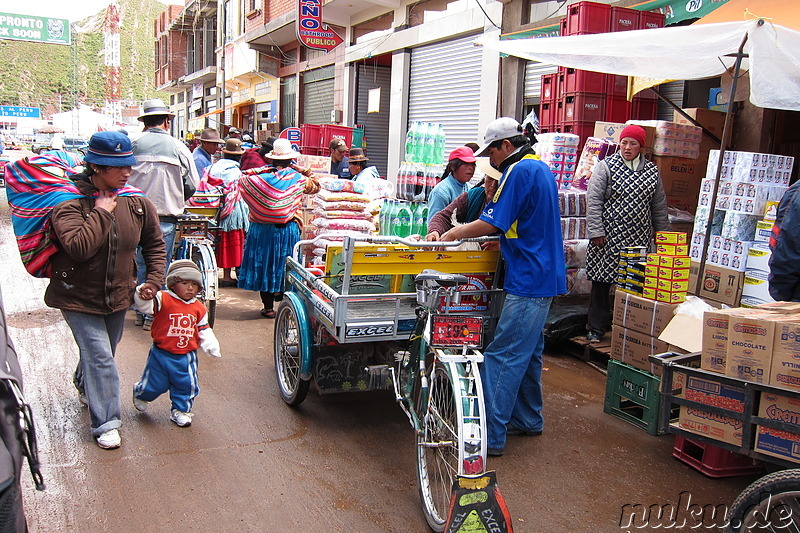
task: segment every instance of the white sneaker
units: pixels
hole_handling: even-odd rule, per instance
[[[119,432],[116,428],[103,433],[96,438],[97,443],[100,448],[105,449],[114,449],[120,447],[121,443],[121,437]]]
[[[78,395],[79,403],[83,406],[88,406],[88,399],[85,393],[86,392],[79,392],[79,397]]]
[[[152,326],[153,320],[153,318],[145,316],[144,319],[143,323],[142,328],[144,331],[150,331]]]
[[[180,427],[187,427],[191,425],[192,419],[192,413],[188,413],[179,411],[177,409],[173,409],[171,413],[170,420]]]
[[[143,412],[148,408],[149,402],[140,399],[136,397],[136,393],[135,392],[136,388],[140,383],[135,383],[133,391],[133,405],[138,411]]]

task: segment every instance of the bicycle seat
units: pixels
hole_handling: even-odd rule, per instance
[[[425,269],[415,277],[415,283],[419,285],[426,281],[431,281],[443,287],[452,287],[465,284],[469,281],[467,277],[459,274],[453,274],[445,273],[430,269]]]

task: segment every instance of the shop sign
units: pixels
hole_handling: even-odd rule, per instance
[[[0,106],[0,117],[18,117],[33,118],[37,119],[41,118],[40,108],[36,107],[16,106]]]
[[[294,127],[290,127],[280,131],[279,138],[287,139],[291,142],[293,150],[298,151],[299,153],[299,149],[301,138],[301,132],[300,128]]]
[[[7,39],[67,45],[71,45],[71,37],[69,21],[64,19],[5,13],[0,13],[0,40]]]
[[[342,38],[332,29],[322,22],[322,0],[298,0],[297,6],[296,29],[297,37],[301,44],[309,48],[329,52],[343,42]]]

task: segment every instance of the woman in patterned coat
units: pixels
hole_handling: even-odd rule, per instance
[[[620,152],[597,163],[590,179],[587,194],[587,218],[590,243],[587,255],[587,274],[592,283],[587,325],[589,342],[598,342],[609,328],[611,322],[609,292],[616,279],[621,248],[631,246],[649,246],[653,241],[655,231],[667,230],[669,225],[665,194],[656,165],[646,160],[641,152],[645,142],[646,133],[642,127],[631,124],[622,130],[620,137]]]

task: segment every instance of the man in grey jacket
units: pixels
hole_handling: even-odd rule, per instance
[[[147,197],[156,206],[167,252],[166,270],[168,269],[175,241],[176,217],[184,212],[185,201],[195,193],[200,180],[198,172],[191,153],[183,143],[169,134],[170,124],[175,115],[164,104],[159,98],[143,101],[142,113],[137,119],[144,123],[145,133],[133,143],[133,153],[137,162],[133,167],[128,184],[143,190]],[[136,325],[141,325],[148,331],[153,320],[137,312]],[[145,273],[143,259],[139,250],[137,260],[139,283],[143,282]]]

